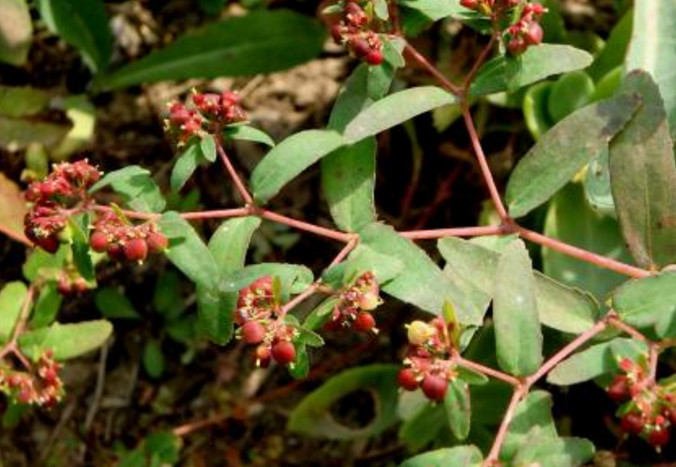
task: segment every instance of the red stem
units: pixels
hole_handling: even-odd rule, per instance
[[[227,171],[235,186],[247,205],[252,206],[256,205],[253,198],[245,186],[228,157],[223,147],[221,136],[216,136],[216,145],[217,151]]]
[[[499,32],[495,32],[488,43],[482,51],[475,63],[463,82],[462,88],[465,95],[469,90],[470,86],[476,74],[480,68],[486,60],[491,52],[496,41],[498,37]]]
[[[400,232],[398,233],[405,238],[414,240],[433,239],[448,237],[468,237],[481,236],[500,235],[506,232],[505,228],[501,226],[479,226],[475,227],[464,227],[458,228],[436,229],[426,230],[406,231]]]
[[[520,386],[522,383],[518,378],[475,362],[465,359],[456,353],[453,358],[454,362],[461,366],[485,375],[502,381],[513,386]]]
[[[349,242],[356,237],[356,234],[351,234],[319,226],[302,221],[297,220],[292,218],[263,209],[259,209],[251,213],[257,214],[266,219],[298,229],[343,242]]]
[[[462,94],[462,89],[454,84],[449,80],[416,49],[408,43],[406,43],[404,51],[406,52],[431,75],[447,90],[453,94],[458,95]]]
[[[507,408],[497,434],[488,456],[484,462],[484,466],[493,466],[498,459],[503,444],[508,431],[509,426],[511,422],[517,407],[522,398],[527,394],[528,390],[527,386],[518,386],[515,390]]]

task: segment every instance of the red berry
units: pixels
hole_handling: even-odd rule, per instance
[[[627,378],[623,376],[617,376],[610,384],[607,389],[608,396],[613,400],[617,402],[622,402],[629,398],[629,388],[627,382]]]
[[[520,37],[513,37],[509,42],[507,46],[508,51],[513,55],[516,56],[521,54],[527,49],[528,45],[524,39]]]
[[[382,53],[380,51],[376,50],[370,50],[366,55],[365,59],[368,64],[373,65],[380,65],[383,61],[384,58]]]
[[[542,4],[538,3],[532,3],[531,6],[533,14],[539,16],[543,15],[545,13],[545,9]]]
[[[669,442],[670,438],[670,431],[664,427],[660,427],[650,432],[648,436],[648,442],[654,447],[659,448],[665,445]]]
[[[639,434],[643,431],[644,425],[643,417],[639,414],[635,412],[630,412],[623,416],[620,422],[621,429],[630,434]]]
[[[529,27],[527,32],[525,35],[525,41],[529,44],[533,45],[537,45],[542,42],[544,33],[542,28],[540,24],[536,22],[532,22]]]
[[[411,391],[415,390],[419,387],[419,383],[416,378],[415,372],[409,368],[402,368],[399,372],[397,376],[397,381],[400,386],[401,387],[406,390]]]
[[[466,8],[474,10],[476,9],[478,4],[478,0],[460,0],[460,5]]]
[[[109,243],[106,250],[107,254],[111,260],[117,261],[121,261],[125,258],[124,248],[118,243]]]
[[[342,44],[343,40],[343,35],[342,28],[340,24],[335,24],[331,27],[330,32],[333,39],[336,44]]]
[[[53,254],[57,252],[60,246],[60,242],[56,236],[47,236],[49,237],[38,238],[36,242],[38,245],[40,247],[49,253]]]
[[[271,361],[271,353],[269,349],[264,345],[260,345],[256,350],[254,354],[256,363],[256,365],[262,368],[266,368],[270,365]]]
[[[66,296],[70,295],[73,291],[73,289],[69,280],[65,277],[61,277],[58,282],[57,287],[57,291],[62,295]]]
[[[258,344],[264,340],[265,334],[265,329],[263,325],[256,321],[248,321],[242,326],[241,331],[242,339],[248,344]]]
[[[157,253],[162,252],[168,248],[168,239],[162,234],[158,232],[153,232],[148,235],[146,241],[148,246],[148,250],[152,253]]]
[[[249,289],[254,292],[257,291],[263,295],[267,295],[272,294],[273,290],[273,278],[270,276],[263,276],[258,279],[251,284],[250,283]]]
[[[352,38],[350,41],[350,46],[354,54],[358,57],[366,57],[372,50],[368,43],[364,40],[359,38]]]
[[[281,340],[273,344],[271,351],[272,356],[276,362],[281,365],[285,365],[290,363],[294,361],[296,356],[295,346],[290,342],[285,340]]]
[[[103,232],[99,231],[94,231],[91,235],[89,241],[90,247],[96,252],[102,253],[106,251],[108,245],[108,241],[107,237]]]
[[[423,393],[430,399],[434,401],[442,401],[444,398],[447,390],[448,382],[443,378],[439,376],[433,375],[427,375],[423,380],[421,386]]]
[[[367,312],[361,312],[357,314],[357,315],[355,320],[353,324],[354,329],[360,332],[366,332],[370,331],[374,329],[376,324],[375,320],[371,314]]]
[[[130,240],[125,244],[124,249],[124,255],[128,261],[143,261],[147,257],[148,251],[148,247],[147,242],[143,239],[139,238],[135,238]]]

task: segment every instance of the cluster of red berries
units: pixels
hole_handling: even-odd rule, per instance
[[[676,398],[673,392],[655,383],[654,379],[648,376],[642,366],[627,357],[619,361],[619,366],[623,374],[616,376],[606,389],[610,398],[619,403],[624,404],[621,410],[620,427],[628,434],[640,436],[659,451],[670,439],[670,426],[676,425]]]
[[[54,165],[52,173],[43,180],[31,182],[24,197],[32,204],[32,208],[26,215],[24,221],[26,237],[48,252],[53,253],[57,251],[61,242],[60,234],[67,225],[67,214],[63,211],[89,198],[87,190],[100,178],[101,174],[98,169],[88,163],[87,158],[73,163],[63,163]]]
[[[71,271],[62,271],[59,276],[57,282],[57,290],[62,296],[68,297],[81,294],[88,290],[89,288],[86,280],[77,273],[77,271],[69,272]]]
[[[361,332],[372,332],[377,333],[378,331],[374,317],[370,312],[376,309],[382,302],[379,296],[379,286],[375,276],[372,272],[366,272],[357,278],[353,285],[348,288],[340,294],[340,301],[335,306],[330,320],[326,323],[325,328],[329,330],[335,330],[350,327],[355,330]]]
[[[444,399],[448,386],[448,382],[457,376],[455,365],[450,358],[450,345],[447,326],[442,318],[435,318],[430,322],[414,321],[407,326],[409,346],[406,356],[403,361],[405,367],[400,370],[397,377],[399,385],[406,390],[411,391],[421,388],[426,397],[433,401],[439,402]]]
[[[156,224],[152,222],[134,225],[121,218],[115,212],[110,211],[100,214],[95,222],[89,240],[90,247],[95,251],[101,253],[106,252],[110,259],[117,261],[143,262],[149,254],[163,252],[168,246],[168,240],[158,229]]]
[[[240,103],[241,99],[237,93],[232,91],[224,91],[220,94],[210,93],[193,93],[192,98],[192,107],[190,108],[183,104],[176,102],[170,105],[168,118],[166,122],[168,129],[178,135],[179,140],[184,143],[193,136],[201,136],[202,132],[207,133],[217,133],[222,126],[247,120],[247,115]]]
[[[510,54],[517,56],[525,52],[529,46],[541,44],[544,32],[538,20],[548,11],[539,3],[526,3],[522,0],[460,0],[461,5],[469,9],[479,12],[488,16],[503,16],[522,4],[524,4],[521,11],[520,18],[505,30],[508,37],[507,48]]]
[[[248,344],[257,346],[254,355],[256,365],[263,368],[268,367],[273,359],[280,365],[292,364],[296,358],[296,350],[292,340],[298,337],[298,331],[286,323],[280,313],[280,305],[273,278],[269,276],[265,276],[258,279],[248,286],[242,289],[239,293],[235,318],[236,323],[240,326],[237,331],[237,337],[241,339]]]
[[[334,40],[338,44],[346,44],[347,46],[355,56],[366,61],[369,65],[380,65],[384,59],[382,51],[383,44],[379,37],[376,33],[369,29],[369,25],[371,21],[367,13],[360,5],[358,0],[345,0],[340,22],[332,26],[331,30],[331,34]]]
[[[22,404],[32,404],[47,407],[53,407],[60,401],[64,394],[62,381],[59,375],[61,365],[54,361],[53,352],[49,351],[42,354],[34,368],[23,371],[0,367],[0,391]]]

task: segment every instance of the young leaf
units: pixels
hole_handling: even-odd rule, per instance
[[[436,86],[422,86],[407,89],[390,95],[374,103],[358,114],[346,127],[343,134],[347,142],[352,144],[400,124],[416,116],[441,106],[456,103],[456,97]]]
[[[524,244],[520,241],[516,241],[506,246],[497,264],[493,315],[498,363],[503,369],[517,376],[526,376],[536,371],[542,361],[542,333],[540,327],[531,262]]]
[[[181,37],[168,46],[122,68],[100,80],[99,85],[111,88],[119,88],[141,83],[192,78],[212,78],[224,76],[238,76],[272,72],[289,68],[312,59],[321,52],[325,37],[324,29],[318,22],[294,12],[283,10],[270,11],[262,10],[242,16],[213,23],[199,30]]]
[[[93,193],[107,186],[112,186],[113,189],[124,197],[127,204],[132,208],[139,211],[148,212],[161,212],[165,207],[166,203],[161,194],[159,188],[152,179],[149,171],[138,166],[129,166],[122,169],[108,173],[95,184],[89,191]]]
[[[212,163],[216,161],[217,155],[216,142],[214,136],[210,134],[206,134],[199,142],[201,152],[205,159]]]
[[[95,280],[94,266],[90,255],[89,240],[89,214],[82,214],[68,217],[69,224],[72,234],[72,249],[74,261],[79,273],[85,280],[90,281]]]
[[[94,72],[100,72],[105,70],[110,62],[113,39],[108,24],[104,3],[100,0],[88,0],[84,2],[76,0],[38,0],[37,6],[41,16],[50,30],[66,42],[78,49],[88,67]]]
[[[447,467],[451,466],[456,467],[479,467],[482,463],[483,458],[480,450],[473,446],[458,446],[451,448],[444,448],[431,451],[415,456],[403,462],[399,467]]]
[[[528,437],[520,448],[513,461],[513,465],[540,465],[550,467],[560,467],[579,466],[584,464],[591,460],[595,451],[594,445],[589,441],[585,439],[568,437],[564,438],[553,438],[546,433],[542,433],[537,427],[530,432]]]
[[[264,202],[276,195],[284,185],[293,179],[303,171],[323,157],[345,144],[344,140],[338,132],[327,130],[307,130],[291,136],[274,147],[255,168],[251,176],[251,184],[254,196],[258,200]]]
[[[168,258],[181,272],[198,285],[211,289],[217,285],[219,278],[219,273],[217,265],[210,251],[199,236],[188,222],[181,218],[177,212],[167,212],[159,219],[158,224],[160,230],[169,240],[169,247],[166,253]]]
[[[8,283],[0,290],[0,344],[7,343],[12,336],[12,333],[21,313],[25,301],[27,296],[27,286],[22,282],[17,281]]]
[[[598,305],[590,295],[575,289],[567,287],[540,273],[535,270],[535,291],[540,321],[546,326],[566,332],[573,333],[581,333],[594,325],[599,316],[600,311]],[[450,237],[438,241],[438,247],[441,253],[448,262],[447,267],[462,272],[463,277],[489,297],[494,297],[496,281],[495,277],[499,253],[479,244],[480,239],[474,239],[470,241]]]
[[[224,137],[231,139],[251,141],[260,143],[274,148],[275,143],[270,136],[261,130],[247,125],[234,125],[230,126],[226,126],[223,130]]]
[[[457,439],[462,440],[466,439],[469,433],[470,427],[471,412],[469,387],[466,382],[458,378],[454,378],[449,383],[444,402],[448,423],[453,434]]]
[[[109,319],[140,319],[141,317],[127,297],[116,289],[109,287],[105,287],[97,290],[94,299],[96,306],[103,316]]]
[[[193,138],[190,141],[183,152],[174,165],[170,178],[170,182],[171,190],[178,193],[193,174],[200,164],[206,162],[198,140]]]
[[[63,296],[59,293],[55,282],[47,282],[41,289],[32,312],[30,322],[30,327],[35,329],[47,326],[51,324],[55,320],[63,300]]]
[[[247,252],[252,235],[260,225],[260,218],[256,217],[243,217],[228,220],[222,223],[209,240],[208,247],[219,268],[223,274],[234,272],[244,267]]]
[[[584,51],[568,45],[552,44],[543,44],[533,47],[529,47],[527,51],[518,57],[500,56],[493,59],[482,66],[477,75],[470,89],[470,95],[478,96],[505,91],[515,91],[522,87],[554,75],[586,68],[592,63],[592,56]]]
[[[435,263],[428,257],[426,253],[410,241],[401,237],[391,227],[375,222],[360,232],[361,242],[377,253],[395,258],[403,263],[403,271],[383,286],[383,291],[401,300],[414,305],[432,314],[441,315],[445,301],[452,303],[456,311],[459,322],[463,324],[481,324],[483,315],[443,273]]]
[[[351,121],[363,110],[372,104],[375,101],[369,97],[367,88],[368,84],[368,70],[369,66],[365,64],[360,64],[352,73],[343,85],[339,93],[331,113],[327,127],[332,130],[342,133],[347,125]]]
[[[142,357],[143,366],[146,372],[151,378],[156,379],[160,377],[164,372],[166,363],[165,362],[165,358],[159,342],[155,340],[148,340],[145,344]]]
[[[674,159],[673,146],[667,123],[667,115],[657,86],[646,72],[634,71],[627,76],[620,92],[627,94],[637,94],[641,96],[643,104],[635,117],[613,141],[610,147],[610,164],[611,186],[617,212],[629,250],[639,265],[648,268],[655,268],[676,262],[676,221],[676,163]]]
[[[521,159],[510,177],[507,188],[506,197],[510,213],[513,217],[521,217],[546,201],[572,179],[574,175],[597,155],[600,149],[606,146],[615,135],[622,129],[633,114],[639,103],[633,96],[623,95],[588,106],[575,112],[560,122],[542,136],[533,148]]]
[[[111,334],[113,329],[111,323],[102,319],[71,324],[64,324],[56,323],[48,327],[24,333],[19,339],[19,345],[22,351],[34,361],[45,351],[53,350],[55,360],[65,360],[77,357],[102,346]]]
[[[287,429],[292,432],[310,436],[338,440],[347,440],[374,436],[384,431],[396,422],[396,410],[398,395],[397,389],[394,383],[398,368],[392,365],[370,365],[347,370],[333,377],[302,400],[292,412],[288,422]],[[359,390],[369,390],[375,398],[375,416],[367,426],[356,429],[338,423],[331,414],[331,406],[346,395]]]
[[[21,66],[26,62],[31,44],[33,29],[29,9],[26,0],[0,0],[0,61],[15,66]]]
[[[631,259],[625,247],[617,221],[611,217],[599,214],[586,205],[581,184],[572,182],[555,196],[549,206],[545,222],[544,234],[576,246],[610,258],[630,263]],[[551,249],[542,249],[543,272],[555,279],[576,287],[589,289],[601,302],[609,292],[626,280],[624,276],[575,259]]]
[[[676,3],[672,0],[643,0],[636,3],[633,12],[633,30],[627,53],[625,66],[627,71],[640,69],[648,72],[657,84],[665,106],[672,139],[676,140],[676,75],[673,71],[676,67],[676,50],[673,45],[676,41]]]
[[[587,71],[594,81],[598,82],[606,75],[618,66],[622,66],[624,63],[632,33],[633,25],[633,10],[629,10],[613,28],[603,48]],[[643,2],[647,4],[651,2]]]
[[[376,220],[374,195],[376,156],[376,143],[375,138],[368,138],[353,145],[341,148],[322,159],[321,166],[322,184],[332,217],[339,228],[351,232],[357,231]]]

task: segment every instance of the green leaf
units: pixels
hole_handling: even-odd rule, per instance
[[[517,376],[524,376],[534,373],[542,362],[542,336],[535,293],[535,287],[530,258],[523,242],[518,240],[506,246],[498,261],[495,280],[496,281],[493,306],[493,315],[498,363],[505,370]]]
[[[36,301],[30,320],[30,327],[35,329],[47,326],[51,324],[55,320],[63,300],[63,296],[58,292],[56,282],[48,282],[40,289],[40,293]]]
[[[168,46],[122,68],[100,80],[99,85],[111,88],[118,88],[141,83],[192,78],[214,78],[224,76],[239,76],[266,73],[287,69],[316,57],[321,52],[325,37],[323,27],[316,21],[296,13],[284,10],[268,11],[264,10],[210,24],[199,30],[181,37]]]
[[[548,100],[548,112],[552,119],[557,122],[563,119],[576,110],[590,103],[593,94],[595,90],[594,83],[587,73],[583,71],[575,71],[563,75],[552,85]]]
[[[551,439],[556,439],[557,435],[555,424],[551,412],[553,404],[551,395],[547,391],[537,390],[530,393],[522,400],[518,404],[512,420],[509,425],[508,433],[502,448],[500,458],[503,459],[511,459],[516,453],[520,446],[527,442],[533,429],[538,429],[542,436]]]
[[[655,326],[658,322],[662,322],[661,329],[666,332],[676,324],[676,272],[664,272],[658,275],[629,281],[616,290],[612,296],[613,307],[623,320],[632,326],[643,327]],[[670,334],[674,333],[673,329]]]
[[[225,137],[230,139],[251,141],[260,143],[274,148],[275,143],[270,136],[261,130],[247,125],[233,125],[231,126],[227,126],[222,130]]]
[[[636,71],[627,76],[621,92],[626,94],[637,93],[642,97],[643,104],[636,116],[614,140],[610,146],[610,164],[611,186],[617,212],[629,250],[636,261],[641,267],[654,268],[676,262],[676,242],[673,241],[676,235],[676,164],[674,158],[673,145],[667,124],[667,117],[658,88],[646,72]]]
[[[287,367],[290,375],[295,379],[302,379],[306,378],[309,372],[310,363],[306,345],[301,343],[302,344],[295,344],[296,352],[296,358],[292,364]]]
[[[197,289],[198,327],[210,340],[219,345],[224,345],[228,343],[232,337],[234,329],[234,316],[238,294],[235,292],[226,293],[222,292],[216,288],[209,288],[198,285]]]
[[[398,392],[394,383],[398,369],[395,365],[369,365],[347,370],[333,377],[302,400],[292,412],[288,422],[287,429],[292,432],[314,437],[338,440],[347,440],[370,437],[381,433],[396,422],[396,411]],[[373,396],[375,415],[368,425],[358,428],[351,428],[336,421],[331,414],[331,406],[337,401],[351,393],[359,390],[369,390]]]
[[[451,430],[453,434],[457,439],[462,440],[466,439],[469,433],[471,416],[470,395],[468,383],[458,378],[454,378],[449,383],[447,391],[444,399],[444,403],[447,419]]]
[[[387,96],[370,105],[347,124],[343,134],[347,143],[354,143],[405,122],[416,116],[441,106],[456,103],[456,97],[436,86],[422,86],[407,89]]]
[[[597,82],[614,69],[619,66],[623,65],[626,57],[629,44],[632,33],[633,19],[633,13],[629,10],[613,28],[603,48],[592,64],[588,69],[589,75]]]
[[[481,465],[483,458],[481,452],[474,446],[457,446],[452,448],[444,448],[431,451],[413,457],[403,462],[400,467],[477,467]]]
[[[0,291],[0,344],[4,344],[10,340],[14,328],[21,314],[22,309],[27,296],[27,286],[22,282],[16,281],[7,283]]]
[[[170,184],[172,191],[179,192],[198,167],[201,164],[206,162],[206,160],[200,145],[200,140],[192,138],[179,158],[176,162],[172,170],[170,178]]]
[[[592,63],[592,56],[584,51],[568,45],[550,44],[542,44],[538,46],[530,47],[525,53],[517,57],[505,56],[499,56],[484,64],[479,71],[470,89],[470,95],[478,96],[505,91],[515,91],[522,87],[554,75],[586,68]]]
[[[35,249],[28,257],[22,268],[23,275],[28,281],[33,282],[41,278],[48,277],[54,279],[58,273],[62,270],[66,260],[66,256],[70,254],[70,248],[66,245],[61,245],[55,254],[51,254],[41,249]]]
[[[612,341],[610,341],[591,346],[581,351],[574,354],[556,366],[547,376],[547,381],[552,384],[561,385],[571,385],[590,380],[608,372],[612,371],[617,367],[610,348]]]
[[[605,147],[600,150],[598,155],[589,163],[584,181],[585,196],[587,201],[592,208],[600,213],[616,217],[615,205],[612,196],[610,177],[609,160],[609,148]]]
[[[665,107],[672,138],[676,140],[676,0],[645,0],[635,3],[633,21],[634,27],[628,49],[625,66],[627,72],[638,69],[644,70],[650,74],[659,88]]]
[[[299,293],[305,290],[308,286],[312,284],[314,277],[312,271],[308,268],[302,265],[279,263],[262,263],[254,265],[250,265],[227,276],[222,280],[221,287],[222,292],[237,292],[259,278],[265,276],[276,277],[280,279],[283,298],[291,294]]]
[[[167,212],[159,219],[158,224],[160,230],[169,240],[169,247],[166,253],[168,258],[181,272],[198,285],[211,289],[217,285],[219,278],[217,265],[210,251],[190,224],[175,212]]]
[[[403,393],[400,399],[399,411],[404,401],[404,397],[419,397],[420,403],[417,413],[405,418],[398,432],[398,438],[412,451],[418,451],[435,440],[448,424],[445,411],[443,406],[435,404],[429,404],[429,400],[424,397],[420,391]]]
[[[94,299],[97,309],[101,312],[103,316],[109,319],[140,319],[141,317],[127,297],[122,293],[111,287],[105,287],[97,290]]]
[[[546,433],[542,433],[539,429],[535,428],[531,432],[529,436],[519,450],[514,460],[514,465],[524,466],[529,465],[540,465],[550,467],[562,467],[579,466],[585,464],[593,458],[595,450],[593,443],[585,439],[579,438],[552,438]]]
[[[344,268],[341,285],[354,280],[357,276],[367,272],[372,272],[375,276],[379,284],[385,284],[398,276],[403,271],[404,267],[403,262],[394,256],[378,252],[371,247],[365,244],[359,244],[353,251],[346,262],[342,264]]]
[[[126,203],[133,209],[144,212],[160,212],[164,210],[166,203],[161,194],[159,188],[152,179],[148,170],[134,165],[108,173],[95,184],[89,191],[93,193],[107,186],[112,186],[113,189],[124,197]]]
[[[368,65],[361,63],[352,73],[342,86],[332,110],[327,127],[332,130],[342,133],[347,125],[363,110],[372,104],[375,101],[369,97],[367,88],[368,86]]]
[[[376,149],[377,145],[374,138],[368,138],[353,145],[338,149],[323,159],[321,165],[322,184],[332,217],[339,228],[351,232],[357,231],[376,220],[374,193],[375,185]]]
[[[537,141],[550,129],[553,124],[549,115],[548,108],[548,99],[551,92],[552,83],[548,81],[531,86],[524,96],[523,105],[523,110],[525,122],[532,136]]]
[[[264,202],[276,195],[284,185],[293,179],[311,165],[341,146],[345,144],[343,137],[335,131],[327,130],[307,130],[295,134],[286,139],[273,148],[256,167],[251,176],[251,184],[254,196],[258,200]]]
[[[102,319],[71,324],[64,324],[56,323],[48,327],[24,333],[19,339],[19,345],[22,351],[34,361],[45,351],[52,349],[56,360],[67,360],[87,353],[103,345],[111,334],[113,329],[111,323]]]
[[[50,98],[50,93],[42,89],[34,88],[30,86],[8,86],[0,85],[0,115],[14,118],[32,116],[41,112],[48,106]],[[2,6],[0,7],[1,12]]]
[[[54,147],[59,145],[71,128],[70,124],[56,123],[31,119],[17,119],[2,117],[0,115],[0,148],[13,152],[27,149],[31,144],[38,143],[46,147]]]
[[[206,134],[208,135],[204,135],[200,141],[200,149],[205,159],[212,163],[216,161],[217,155],[216,142],[214,136],[210,134]]]
[[[15,66],[21,66],[26,62],[31,44],[33,29],[29,9],[26,0],[0,0],[0,61]]]
[[[185,305],[181,293],[181,279],[179,274],[173,270],[167,270],[158,275],[153,294],[153,300],[152,304],[154,308],[158,313],[162,314],[165,319],[172,320],[180,316],[185,311]]]
[[[403,271],[382,287],[383,291],[394,297],[418,307],[430,313],[437,315],[441,314],[445,302],[452,303],[456,311],[459,322],[463,324],[482,324],[483,315],[443,273],[435,263],[429,258],[425,252],[409,240],[403,238],[390,227],[379,223],[373,223],[360,232],[361,243],[367,246],[377,253],[395,258],[403,263]]]
[[[606,257],[625,262],[631,262],[631,258],[626,250],[617,221],[611,217],[598,214],[586,205],[581,184],[573,182],[557,194],[550,203],[545,222],[544,234],[551,237]],[[543,272],[555,279],[575,287],[587,289],[602,301],[609,292],[626,280],[625,276],[573,258],[551,249],[542,249]]]
[[[72,233],[72,245],[73,259],[79,273],[86,281],[95,281],[95,275],[94,266],[90,255],[89,240],[89,214],[79,214],[81,215],[72,216],[68,218],[70,229]]]
[[[146,372],[151,378],[156,379],[160,377],[164,372],[166,363],[165,362],[165,358],[160,345],[158,341],[154,340],[148,340],[145,344],[142,357],[143,366]]]
[[[222,223],[212,236],[208,245],[209,249],[222,273],[227,274],[238,270],[244,267],[247,252],[252,235],[260,225],[261,221],[259,217],[243,217],[239,218],[230,219]]]
[[[326,322],[330,318],[335,306],[341,301],[337,298],[329,297],[318,305],[317,307],[308,314],[303,323],[303,326],[307,329],[313,330],[318,328]]]
[[[624,95],[588,106],[575,112],[560,122],[544,135],[528,153],[521,159],[510,177],[507,188],[506,197],[510,213],[515,217],[521,217],[545,202],[555,193],[572,179],[574,175],[597,155],[600,149],[606,146],[614,135],[621,130],[631,117],[638,104],[634,97]]]
[[[590,295],[575,289],[567,287],[535,271],[535,292],[540,322],[546,326],[566,332],[578,334],[592,327],[596,322],[599,316],[599,307]],[[496,272],[499,257],[499,253],[479,244],[491,238],[478,238],[470,241],[449,237],[438,241],[438,248],[448,263],[446,267],[462,272],[463,278],[472,284],[489,297],[493,297],[495,292]]]
[[[105,70],[110,62],[113,38],[109,29],[104,3],[100,0],[88,0],[84,2],[76,0],[38,0],[37,5],[41,16],[50,30],[66,42],[78,49],[88,67],[94,72],[100,72]]]

